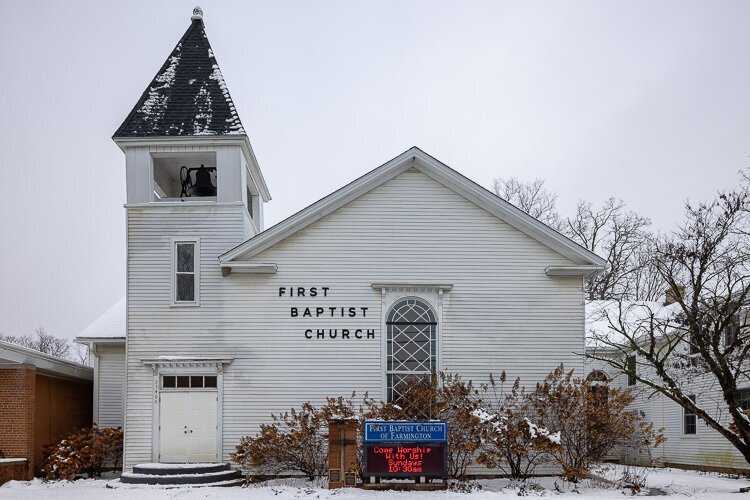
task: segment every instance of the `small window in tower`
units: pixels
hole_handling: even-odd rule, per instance
[[[199,275],[199,246],[197,241],[175,241],[173,248],[173,304],[178,305],[198,305]]]
[[[251,220],[254,220],[253,211],[253,196],[249,188],[246,188],[246,208]]]
[[[153,176],[152,181],[152,201],[156,202],[179,201],[215,201],[217,196],[217,173],[215,153],[152,153]]]

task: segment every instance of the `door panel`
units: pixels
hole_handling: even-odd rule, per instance
[[[217,391],[179,391],[171,392],[167,391],[160,394],[160,454],[159,461],[163,463],[179,463],[212,462],[217,461],[217,449],[216,445],[217,433]]]
[[[217,393],[212,391],[210,392],[190,392],[190,430],[189,453],[188,462],[212,462],[216,461],[216,445],[217,421],[216,417],[217,405]]]
[[[189,433],[189,392],[162,392],[160,398],[160,462],[185,462],[188,455]]]

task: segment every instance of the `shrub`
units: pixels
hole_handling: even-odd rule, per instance
[[[637,446],[646,448],[659,445],[665,440],[660,431],[655,431],[651,425],[646,425],[636,413],[627,411],[629,404],[635,399],[631,391],[612,387],[604,387],[583,379],[573,377],[573,371],[565,372],[561,365],[546,377],[543,383],[537,384],[535,391],[528,400],[539,425],[559,433],[559,445],[549,440],[539,440],[538,444],[562,469],[563,479],[575,482],[586,476],[592,464],[602,460],[617,446]],[[631,441],[634,435],[640,436],[635,444]]]
[[[241,438],[240,444],[236,446],[236,452],[229,457],[250,474],[261,476],[295,472],[301,472],[311,480],[326,473],[328,459],[327,434],[327,421],[322,411],[306,401],[299,410],[293,409],[281,415],[272,415],[272,424],[261,424],[259,433],[255,438],[246,436]]]
[[[549,457],[545,451],[548,447],[539,443],[540,439],[551,439],[546,429],[541,432],[538,426],[532,423],[533,415],[530,400],[530,396],[520,384],[520,379],[516,379],[509,391],[505,391],[506,374],[502,371],[499,385],[491,375],[490,383],[482,386],[484,392],[490,394],[492,403],[488,404],[489,411],[477,410],[477,415],[485,424],[483,431],[483,445],[478,456],[478,462],[490,468],[497,468],[512,479],[524,480],[533,474],[538,464],[549,461]],[[554,435],[551,440],[552,445],[558,436]]]
[[[45,458],[41,467],[42,473],[46,479],[75,479],[84,475],[88,477],[99,477],[104,470],[117,469],[121,462],[123,446],[123,433],[121,428],[101,428],[94,426],[81,429],[68,435],[58,443],[44,446],[44,452]]]
[[[400,400],[393,403],[386,403],[370,398],[366,393],[359,405],[354,404],[355,393],[349,398],[327,398],[326,406],[318,408],[307,402],[299,410],[293,409],[282,415],[271,415],[271,424],[262,424],[256,437],[243,437],[230,458],[241,466],[249,475],[264,476],[301,472],[311,480],[326,473],[328,456],[328,423],[329,419],[429,420],[444,420],[448,422],[448,436],[449,442],[448,463],[449,477],[454,478],[463,478],[481,444],[481,420],[473,413],[480,405],[477,391],[471,382],[463,382],[458,376],[441,374],[440,379],[436,376],[413,379],[399,387]],[[362,452],[361,433],[358,433],[358,469],[362,477]]]

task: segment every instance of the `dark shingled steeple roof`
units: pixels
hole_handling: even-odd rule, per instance
[[[194,15],[189,27],[130,113],[112,137],[198,136],[207,135],[238,135],[245,134],[244,130],[206,35],[201,15]]]

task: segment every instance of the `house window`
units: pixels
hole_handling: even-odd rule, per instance
[[[684,416],[684,434],[689,435],[693,435],[697,433],[697,416],[690,410],[686,408],[683,408]],[[691,395],[687,397],[694,403],[696,402],[696,395]]]
[[[400,393],[408,383],[423,377],[428,377],[436,371],[437,349],[437,325],[436,316],[432,308],[425,301],[415,298],[406,298],[395,303],[390,310],[386,319],[387,336],[386,340],[387,360],[386,373],[387,401],[391,402],[399,399]]]
[[[627,357],[626,364],[626,371],[628,379],[627,382],[628,386],[634,386],[636,383],[636,355],[632,355]]]
[[[736,398],[740,406],[744,411],[750,409],[750,388],[743,388],[736,391]]]
[[[592,397],[592,401],[599,406],[603,406],[608,400],[608,385],[607,387],[608,379],[606,373],[600,370],[594,370],[587,376],[587,380],[590,384],[590,389]]]
[[[697,336],[692,333],[691,333],[689,337],[689,352],[691,356],[700,353],[700,350],[697,341],[700,340]]]
[[[173,281],[173,304],[178,305],[197,305],[199,293],[199,246],[197,241],[175,241],[173,249],[173,268],[174,272]]]
[[[731,312],[729,317],[729,321],[727,325],[724,330],[724,341],[725,347],[730,346],[737,339],[739,332],[740,319],[738,306],[734,303],[731,307]]]

